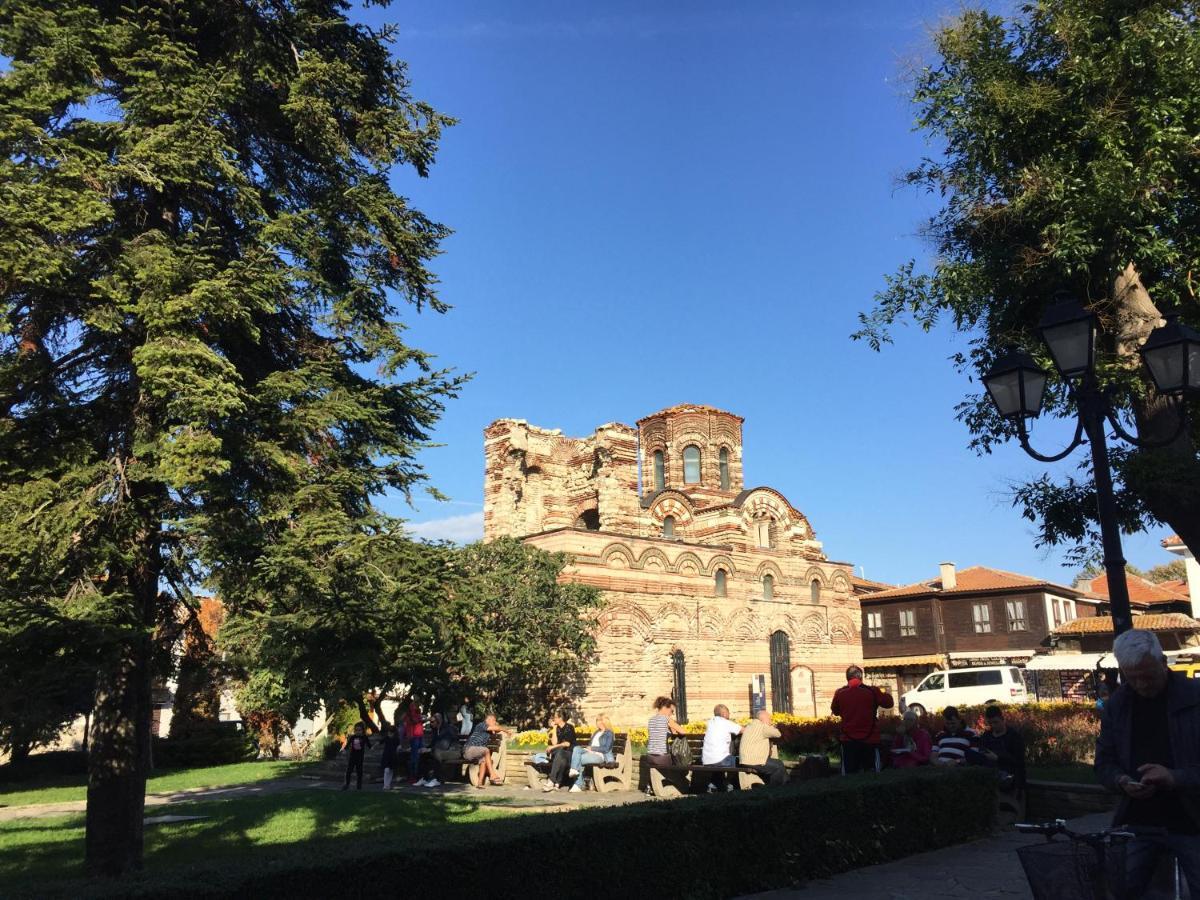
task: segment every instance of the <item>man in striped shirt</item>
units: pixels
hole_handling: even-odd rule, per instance
[[[964,765],[969,750],[978,750],[979,743],[977,733],[966,727],[955,706],[947,706],[943,712],[944,730],[938,735],[933,748],[933,764],[938,765]]]

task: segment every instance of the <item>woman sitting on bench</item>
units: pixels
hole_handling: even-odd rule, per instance
[[[569,792],[582,792],[584,784],[584,766],[614,762],[614,756],[612,750],[615,735],[610,721],[607,715],[601,714],[596,717],[594,733],[588,748],[577,746],[573,749],[569,774],[576,779]]]
[[[645,754],[650,764],[667,766],[673,763],[668,751],[668,735],[682,735],[687,732],[675,720],[675,702],[671,697],[661,696],[655,700],[654,714],[648,721],[648,742]]]

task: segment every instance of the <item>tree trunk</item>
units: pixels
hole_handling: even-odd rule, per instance
[[[99,676],[90,737],[85,846],[85,867],[91,876],[117,877],[141,867],[143,851],[143,821],[146,780],[150,765],[151,683],[151,644],[157,599],[157,571],[152,566],[139,567],[130,581],[143,628],[127,642],[116,662]]]
[[[365,729],[368,733],[377,733],[378,730],[372,718],[369,710],[361,694],[356,700],[360,716],[360,720],[364,723]]]
[[[1153,515],[1173,529],[1189,548],[1200,549],[1200,466],[1191,430],[1186,428],[1165,446],[1138,450],[1123,474],[1127,485],[1138,494]],[[1142,365],[1137,351],[1162,320],[1134,265],[1129,263],[1115,278],[1113,284],[1114,333],[1117,353],[1132,367]],[[1178,430],[1181,406],[1159,395],[1147,378],[1147,392],[1134,398],[1133,409],[1139,437],[1154,444],[1168,441]]]

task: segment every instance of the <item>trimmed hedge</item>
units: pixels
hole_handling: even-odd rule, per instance
[[[214,766],[255,760],[258,754],[257,742],[234,722],[213,722],[193,724],[187,733],[170,738],[155,738],[153,742],[153,757],[155,768],[188,768]]]
[[[362,882],[363,872],[452,872],[455,895],[488,897],[498,885],[529,886],[531,874],[552,865],[555,895],[588,897],[596,891],[597,873],[603,873],[603,893],[664,898],[716,898],[778,888],[964,841],[986,833],[994,822],[995,782],[992,771],[970,768],[960,770],[917,770],[814,781],[766,790],[537,815],[427,829],[396,836],[268,848],[249,859],[170,869],[105,887],[97,883],[62,885],[74,896],[205,897],[217,895],[284,897],[334,895]]]

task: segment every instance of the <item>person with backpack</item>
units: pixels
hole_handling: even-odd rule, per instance
[[[668,735],[685,735],[685,729],[677,723],[675,717],[676,702],[669,697],[659,696],[654,703],[654,713],[649,719],[647,728],[648,736],[646,755],[647,761],[652,765],[671,765],[673,761],[668,748]]]
[[[832,714],[841,718],[840,740],[842,755],[842,774],[847,775],[865,771],[878,772],[880,768],[879,749],[881,740],[877,712],[879,708],[889,709],[894,706],[894,699],[880,687],[864,684],[862,667],[853,664],[846,671],[847,684],[835,692],[831,706]]]

